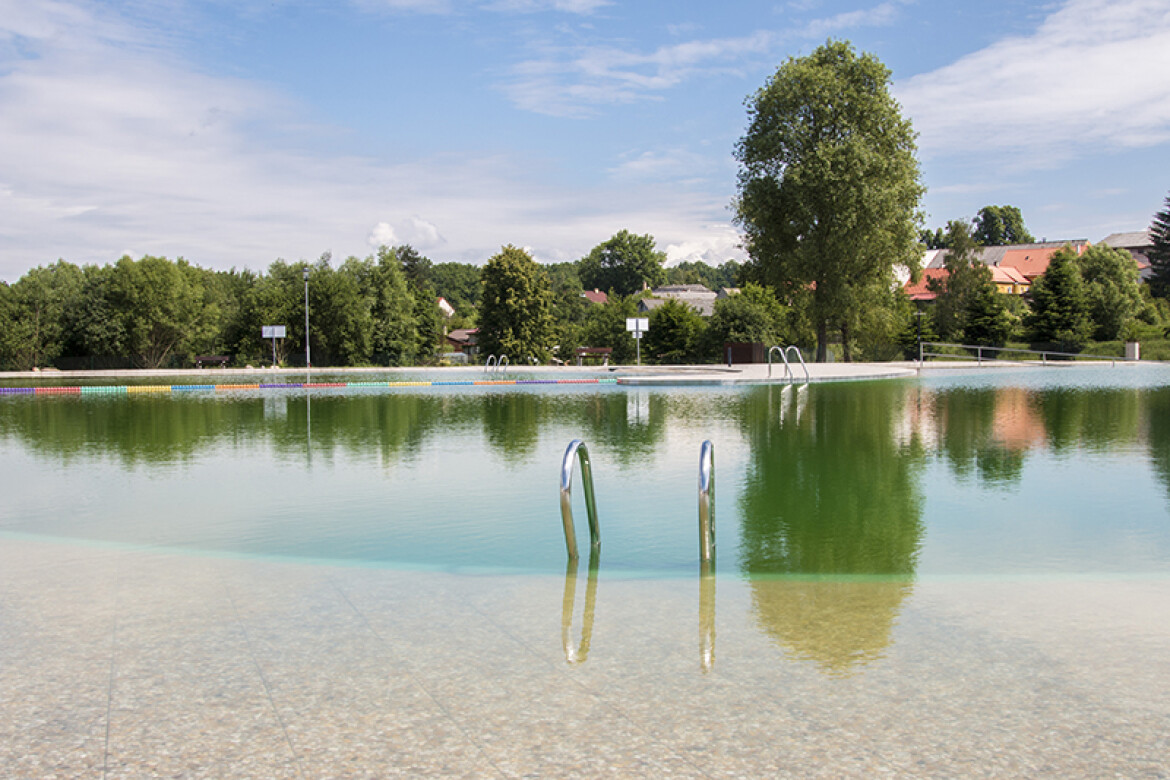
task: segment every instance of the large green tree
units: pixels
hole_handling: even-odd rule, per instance
[[[63,260],[52,265],[39,267],[29,271],[7,290],[0,307],[0,364],[16,370],[30,370],[48,365],[62,353],[65,341],[66,313],[76,307],[82,283],[82,273],[77,267]]]
[[[1079,351],[1087,341],[1092,331],[1092,323],[1089,314],[1088,300],[1075,251],[1066,246],[1054,253],[1046,272],[1031,286],[1032,310],[1028,321],[1031,338],[1034,342],[1057,343],[1066,351]]]
[[[714,311],[707,324],[706,334],[707,344],[707,356],[721,358],[723,343],[762,343],[767,346],[780,345],[785,341],[786,332],[785,325],[786,312],[771,290],[750,282],[743,287],[741,292],[715,301]]]
[[[703,336],[706,324],[701,316],[689,306],[675,299],[667,299],[664,303],[651,311],[649,318],[650,329],[643,337],[643,359],[647,362],[656,362],[666,364],[679,364],[699,362],[703,343]]]
[[[1164,209],[1156,214],[1149,229],[1151,247],[1148,255],[1152,268],[1152,277],[1149,281],[1152,293],[1160,297],[1170,297],[1170,194],[1166,199]]]
[[[871,54],[858,55],[848,42],[828,42],[806,57],[789,59],[749,101],[749,127],[735,148],[740,165],[735,217],[744,230],[754,276],[775,288],[785,302],[799,289],[812,288],[811,317],[817,333],[817,360],[826,359],[829,331],[846,325],[860,290],[875,284],[893,284],[893,267],[899,264],[916,271],[920,261],[918,204],[923,191],[919,178],[914,131],[889,92],[890,71]]]
[[[666,273],[664,269],[665,253],[655,249],[655,239],[650,235],[635,235],[626,230],[621,230],[611,238],[595,247],[579,262],[578,275],[585,289],[598,289],[604,292],[612,291],[624,296],[633,294],[647,285],[653,287],[665,281]]]
[[[145,256],[137,261],[125,255],[113,267],[109,281],[111,302],[121,321],[125,347],[143,368],[160,368],[175,359],[189,359],[192,355],[212,352],[217,343],[219,316],[217,302],[208,293],[208,272],[191,265],[182,258],[172,261],[164,257]]]
[[[1146,305],[1142,296],[1139,268],[1128,251],[1100,244],[1089,246],[1078,258],[1078,264],[1085,287],[1089,314],[1093,325],[1093,338],[1100,341],[1119,340],[1127,328],[1142,312]]]
[[[479,323],[479,344],[482,354],[508,356],[513,363],[534,357],[543,362],[547,360],[555,337],[555,326],[552,314],[552,292],[548,276],[526,251],[508,244],[487,262],[482,272],[482,294]]]
[[[988,205],[979,211],[976,221],[975,238],[978,243],[987,246],[1033,243],[1035,240],[1025,227],[1023,218],[1019,208],[1010,205],[1000,206]]]
[[[991,269],[980,262],[976,254],[977,245],[969,225],[965,221],[955,220],[948,224],[946,243],[949,248],[944,258],[945,276],[929,280],[928,287],[938,293],[933,308],[933,326],[943,339],[978,345],[1003,346],[1012,330],[1012,322],[993,282]]]

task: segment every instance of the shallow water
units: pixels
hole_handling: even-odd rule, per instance
[[[740,388],[504,387],[353,388],[342,390],[273,390],[110,397],[6,397],[0,400],[0,488],[6,497],[0,532],[221,554],[268,556],[463,571],[563,571],[565,556],[557,491],[561,457],[570,439],[582,438],[591,450],[602,538],[601,565],[605,571],[668,576],[694,573],[697,563],[697,478],[699,445],[707,438],[716,444],[717,569],[722,574],[909,580],[938,576],[1141,576],[1170,570],[1170,370],[1125,367],[960,373],[919,380]],[[574,488],[578,534],[587,533],[579,479]]]

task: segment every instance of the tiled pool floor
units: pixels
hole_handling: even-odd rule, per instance
[[[636,580],[606,576],[603,557],[586,660],[570,665],[561,639],[565,578],[544,576],[476,576],[173,555],[4,538],[0,548],[0,777],[505,777],[1020,776],[1166,777],[1170,772],[1170,583],[1164,580],[930,581],[895,587],[747,582],[726,576],[716,582],[714,614],[700,615],[700,580]],[[582,571],[569,635],[580,640],[586,587]],[[714,628],[714,660],[709,672],[701,664],[705,617]]]

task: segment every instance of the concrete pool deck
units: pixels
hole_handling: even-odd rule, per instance
[[[699,577],[651,580],[600,576],[587,608],[585,577],[476,575],[196,556],[5,536],[0,547],[0,777],[502,777],[1008,777],[1166,777],[1170,769],[1170,587],[1166,577],[1119,579],[947,579],[900,583],[754,582],[723,576],[703,590]]]
[[[551,379],[580,376],[617,380],[618,384],[638,386],[747,385],[805,381],[805,372],[799,365],[792,365],[792,378],[787,380],[782,362],[770,366],[766,364],[659,366],[510,366],[503,375],[485,374],[483,367],[393,368],[382,367],[350,368],[280,369],[235,368],[146,370],[0,372],[0,380],[12,384],[34,384],[47,381],[58,383],[65,380],[155,379],[175,378],[185,383],[192,381],[232,383],[245,377],[276,382],[306,381],[316,377],[351,377],[359,381],[375,377],[392,380],[397,376],[416,376],[421,373],[461,379],[509,378],[519,375]],[[1120,361],[1082,361],[1041,364],[1035,361],[986,360],[949,360],[928,362],[907,361],[864,363],[807,363],[808,379],[813,382],[855,381],[906,378],[948,371],[971,371],[1046,368],[1059,370],[1071,367],[1127,367],[1158,364]]]

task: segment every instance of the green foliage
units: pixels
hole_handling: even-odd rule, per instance
[[[830,42],[803,58],[788,60],[749,103],[749,129],[737,145],[736,156],[741,164],[736,220],[744,229],[754,277],[770,285],[785,302],[799,290],[813,288],[809,314],[817,333],[818,360],[825,360],[829,328],[846,326],[860,289],[892,281],[893,265],[916,269],[920,261],[918,204],[922,193],[913,130],[888,91],[890,71],[872,55],[857,55],[848,43]]]
[[[716,300],[713,313],[706,328],[707,347],[705,351],[708,358],[717,358],[721,355],[723,343],[763,343],[769,346],[787,343],[785,325],[787,312],[770,290],[750,282],[744,285],[740,293]]]
[[[488,261],[482,272],[483,291],[480,309],[479,344],[483,355],[507,355],[513,363],[522,361],[531,356],[542,362],[547,361],[555,336],[552,308],[553,298],[548,275],[524,250],[508,245]]]
[[[635,362],[636,344],[630,333],[626,329],[626,319],[638,316],[636,300],[632,297],[615,296],[610,297],[606,304],[590,306],[586,311],[576,346],[607,347],[612,349],[611,362],[618,364],[629,364]],[[572,359],[572,352],[566,352],[562,357],[567,361]]]
[[[650,331],[643,336],[643,361],[648,362],[658,362],[666,364],[682,364],[699,362],[703,344],[703,336],[706,325],[702,317],[690,307],[676,299],[667,299],[664,303],[650,312]]]
[[[930,280],[928,287],[939,294],[933,305],[933,326],[943,340],[976,345],[1002,346],[1011,334],[1014,322],[994,284],[991,270],[976,258],[977,246],[969,226],[963,220],[949,222],[945,241],[950,247],[944,259],[947,276]]]
[[[976,222],[975,240],[982,245],[987,246],[1033,243],[1035,239],[1027,230],[1020,210],[1013,206],[989,206],[980,209]]]
[[[454,307],[459,315],[466,316],[473,314],[479,305],[481,293],[480,276],[480,269],[473,265],[455,262],[446,262],[433,265],[430,269],[429,276],[437,295],[443,297]]]
[[[1078,352],[1089,338],[1092,329],[1085,286],[1080,274],[1076,253],[1067,246],[1053,254],[1047,271],[1031,287],[1032,309],[1028,322],[1031,340],[1038,343],[1056,343],[1061,345],[1063,351]]]
[[[1148,255],[1152,268],[1152,276],[1149,282],[1151,289],[1155,296],[1163,298],[1170,297],[1170,194],[1166,199],[1164,209],[1156,214],[1149,229],[1151,248]]]
[[[631,295],[642,289],[644,284],[653,287],[665,281],[666,276],[663,266],[666,253],[655,250],[655,241],[651,235],[637,236],[626,230],[621,230],[611,238],[595,247],[578,263],[578,276],[586,289],[598,289],[605,292],[612,291],[619,295]]]
[[[985,284],[976,289],[966,305],[963,343],[977,345],[1001,347],[1006,343],[1013,330],[1014,321],[1008,314],[1002,299],[1005,297],[997,291],[994,284]]]
[[[1093,339],[1102,341],[1118,339],[1138,316],[1144,312],[1146,305],[1142,295],[1140,272],[1136,263],[1127,251],[1098,244],[1089,247],[1080,255],[1077,262],[1085,285],[1089,314],[1093,323]]]
[[[741,264],[733,260],[729,260],[715,267],[701,261],[684,261],[666,270],[666,284],[702,284],[712,290],[718,290],[722,288],[734,288],[740,285]]]
[[[82,275],[77,266],[59,260],[56,264],[32,269],[6,291],[0,306],[0,364],[15,370],[28,370],[49,365],[63,351],[66,313],[76,306],[82,286]]]
[[[181,258],[173,262],[163,257],[144,256],[139,262],[125,255],[113,267],[109,283],[109,299],[120,320],[124,338],[123,346],[143,368],[161,368],[174,359],[186,359],[197,354],[204,354],[215,345],[220,312],[216,301],[207,294],[207,271],[191,266]]]

